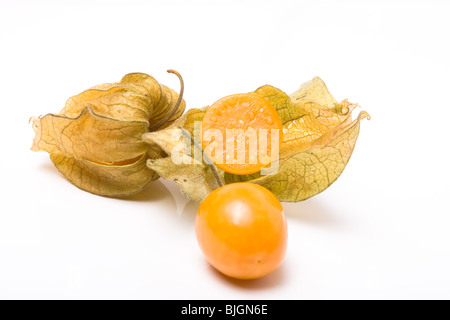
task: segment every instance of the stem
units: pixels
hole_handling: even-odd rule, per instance
[[[219,188],[224,186],[224,183],[220,177],[215,166],[206,154],[204,153],[202,148],[196,140],[192,138],[192,137],[188,131],[182,128],[180,128],[184,136],[191,140],[191,141],[196,149],[200,151],[205,162],[208,166],[212,172]]]
[[[184,82],[182,77],[181,74],[174,70],[170,69],[166,72],[175,74],[178,77],[180,81],[180,90],[177,102],[176,103],[169,113],[167,114],[157,122],[149,127],[149,131],[155,131],[158,129],[168,121],[176,112],[181,104],[183,99],[184,89]]]

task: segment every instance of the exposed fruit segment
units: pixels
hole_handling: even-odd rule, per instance
[[[202,142],[203,148],[208,156],[218,167],[227,172],[240,175],[256,173],[268,165],[277,157],[282,140],[283,128],[281,120],[275,108],[268,101],[253,93],[239,94],[228,96],[219,100],[209,107],[202,121]]]

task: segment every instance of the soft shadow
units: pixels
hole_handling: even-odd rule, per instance
[[[253,291],[268,289],[281,286],[285,281],[285,269],[283,264],[276,270],[270,274],[261,278],[257,279],[249,280],[242,280],[231,278],[223,274],[210,265],[209,264],[209,269],[211,273],[216,279],[218,281],[225,285],[235,287],[246,290]]]
[[[331,212],[324,204],[319,201],[315,199],[310,199],[305,201],[296,203],[283,203],[283,207],[285,211],[286,215],[288,219],[295,219],[299,221],[304,223],[326,225],[338,225],[342,223],[342,221],[338,219],[336,215]]]
[[[198,210],[199,205],[192,201],[188,201],[190,202],[187,202],[180,216],[184,221],[190,224],[192,224],[195,222],[195,218]]]
[[[153,202],[164,198],[173,199],[172,193],[168,190],[164,184],[157,180],[150,183],[145,189],[141,191],[136,194],[130,196],[119,198],[121,200],[131,201],[148,202]]]
[[[56,176],[60,176],[64,177],[58,170],[51,162],[46,162],[39,165],[39,169],[40,171],[44,171],[48,173],[52,174]]]
[[[141,191],[133,195],[118,198],[114,198],[114,199],[130,201],[142,201],[151,202],[165,198],[169,198],[173,199],[174,198],[170,191],[169,191],[165,185],[158,180],[152,182],[146,187]],[[65,179],[64,175],[59,172],[51,162],[47,163],[44,163],[39,166],[39,170],[44,171],[50,174],[61,177]]]

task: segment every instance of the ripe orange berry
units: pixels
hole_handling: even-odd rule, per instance
[[[230,173],[242,175],[255,173],[268,166],[277,155],[282,141],[283,129],[281,120],[275,108],[270,103],[254,93],[238,94],[225,97],[219,100],[209,107],[202,121],[202,145],[205,152],[216,165],[223,170]],[[277,134],[274,138],[272,142],[272,134]],[[277,145],[273,145],[273,141],[277,141]]]
[[[284,259],[287,243],[287,227],[285,215],[280,202],[270,191],[258,185],[251,183],[237,183],[227,185],[214,191],[206,197],[200,206],[195,221],[196,236],[201,249],[211,265],[224,274],[231,277],[241,279],[252,279],[262,277],[277,269]]]

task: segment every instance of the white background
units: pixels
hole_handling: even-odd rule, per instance
[[[93,1],[0,1],[0,170],[0,298],[126,298],[161,299],[172,298],[251,299],[450,298],[450,236],[449,175],[450,1]],[[189,107],[203,107],[226,95],[252,91],[263,84],[271,84],[289,93],[316,75],[322,77],[335,97],[357,102],[373,116],[371,121],[364,120],[354,155],[340,179],[323,193],[305,202],[285,205],[289,230],[288,254],[281,268],[266,278],[244,282],[227,279],[216,272],[206,263],[197,245],[193,227],[197,207],[185,198],[174,184],[166,181],[155,181],[141,194],[122,200],[94,196],[71,185],[55,170],[46,153],[34,153],[29,150],[34,133],[27,122],[29,117],[59,111],[67,98],[99,83],[118,81],[124,74],[137,71],[149,73],[161,82],[177,90],[179,86],[177,78],[164,71],[169,68],[180,70],[186,82],[185,99]]]

